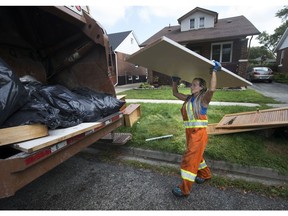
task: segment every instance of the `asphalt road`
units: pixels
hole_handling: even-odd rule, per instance
[[[81,152],[60,165],[20,190],[13,197],[5,198],[0,200],[0,209],[3,210],[288,210],[288,201],[283,199],[266,197],[254,193],[246,192],[233,188],[220,189],[213,187],[208,184],[200,185],[194,185],[191,194],[188,198],[177,198],[171,193],[171,189],[179,182],[180,177],[175,175],[163,174],[153,171],[145,169],[137,169],[114,160],[103,161],[98,154],[85,152]]]

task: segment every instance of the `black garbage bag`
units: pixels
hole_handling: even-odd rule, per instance
[[[28,100],[28,94],[24,87],[17,76],[16,76],[7,64],[0,58],[0,126],[2,125],[5,120],[9,118],[12,114],[23,106]]]
[[[60,127],[61,123],[59,114],[60,110],[51,106],[39,93],[39,91],[44,85],[37,81],[23,81],[23,85],[28,93],[29,97],[28,98],[28,102],[12,115],[4,122],[3,127],[10,127],[22,125],[41,124],[47,125],[50,129],[54,129]]]
[[[50,104],[51,106],[60,110],[59,114],[61,119],[61,127],[68,127],[76,125],[82,123],[84,118],[85,118],[85,107],[81,103],[79,100],[79,96],[71,91],[65,87],[60,85],[52,85],[48,86],[43,86],[39,92],[40,95],[44,98],[46,102]]]
[[[119,111],[121,107],[125,104],[125,101],[120,100],[108,94],[96,92],[88,88],[78,88],[73,90],[73,92],[78,94],[85,98],[89,101],[91,101],[90,105],[90,109],[92,110],[99,111],[102,118],[103,118],[114,113]]]
[[[20,80],[26,90],[28,94],[28,97],[40,97],[39,93],[38,93],[39,91],[44,85],[40,82],[35,79],[29,75],[27,75],[23,77],[20,77]]]
[[[25,81],[24,85],[29,96],[29,101],[19,110],[12,115],[4,124],[10,127],[19,125],[41,123],[47,125],[50,129],[63,128],[74,126],[84,122],[93,122],[116,112],[126,103],[124,102],[104,93],[98,93],[87,88],[82,88],[72,91],[61,85],[43,85],[36,81]]]
[[[61,123],[59,114],[59,110],[54,108],[47,103],[44,102],[40,100],[36,100],[34,97],[34,100],[31,100],[25,104],[22,108],[9,117],[4,123],[3,126],[6,127],[11,127],[15,126],[24,125],[41,124],[45,125],[50,129],[55,129],[61,126]]]

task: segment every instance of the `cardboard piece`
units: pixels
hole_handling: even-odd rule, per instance
[[[211,60],[207,59],[206,58],[170,39],[164,36],[158,40],[141,49],[130,56],[126,58],[126,61],[170,76],[177,76],[184,80],[191,83],[193,79],[197,77],[200,77],[206,80],[208,87],[209,85],[210,75],[211,69],[214,64]],[[221,71],[217,72],[217,88],[226,87],[236,87],[249,86],[253,84],[228,70],[222,67]]]

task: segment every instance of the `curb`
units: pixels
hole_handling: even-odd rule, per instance
[[[278,172],[270,168],[254,167],[243,166],[238,164],[234,164],[222,161],[218,161],[214,160],[206,159],[206,162],[213,173],[213,174],[217,175],[226,176],[230,178],[237,179],[243,179],[247,181],[257,182],[268,185],[283,185],[288,183],[288,176],[279,174]],[[90,148],[94,148],[102,150],[109,150],[116,151],[122,155],[118,157],[122,159],[133,160],[137,160],[146,163],[157,165],[164,164],[162,165],[172,166],[180,169],[180,164],[182,159],[182,155],[164,152],[143,149],[131,147],[116,146],[102,145],[97,143],[97,145],[90,146]]]

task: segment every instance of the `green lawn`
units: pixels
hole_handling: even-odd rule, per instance
[[[227,102],[239,102],[256,103],[263,104],[274,103],[278,103],[280,102],[276,102],[273,98],[266,97],[251,89],[241,90],[226,90],[218,89],[214,94],[212,101]],[[126,95],[127,100],[128,99],[164,99],[171,100],[176,99],[172,94],[172,88],[169,86],[162,86],[162,87],[155,89],[137,89],[121,92],[121,95]],[[179,88],[179,92],[186,94],[190,94],[190,89],[188,88]]]
[[[248,132],[225,135],[209,135],[209,141],[205,153],[205,157],[216,160],[221,160],[234,163],[251,166],[255,166],[272,168],[282,173],[288,174],[288,162],[287,158],[288,152],[287,137],[281,136],[281,132],[279,128],[273,135],[266,137],[265,131]],[[132,128],[120,127],[119,132],[132,132],[132,140],[126,145],[140,148],[164,151],[182,154],[185,149],[185,131],[182,125],[182,121],[180,112],[181,104],[157,104],[141,103],[141,117],[138,122],[134,124]],[[276,103],[273,99],[265,97],[252,90],[246,90],[242,91],[236,90],[220,90],[215,93],[214,101],[249,102],[262,104],[269,103]],[[154,99],[173,99],[170,86],[156,90],[131,90],[120,93],[126,95],[126,98],[137,99],[137,98]],[[216,123],[220,121],[225,114],[252,111],[256,109],[255,107],[233,106],[209,106],[208,113],[209,123]],[[173,135],[172,138],[150,141],[145,141],[146,139],[165,135]],[[189,89],[184,88],[179,91],[189,93]],[[267,106],[263,105],[259,109],[267,109]]]

